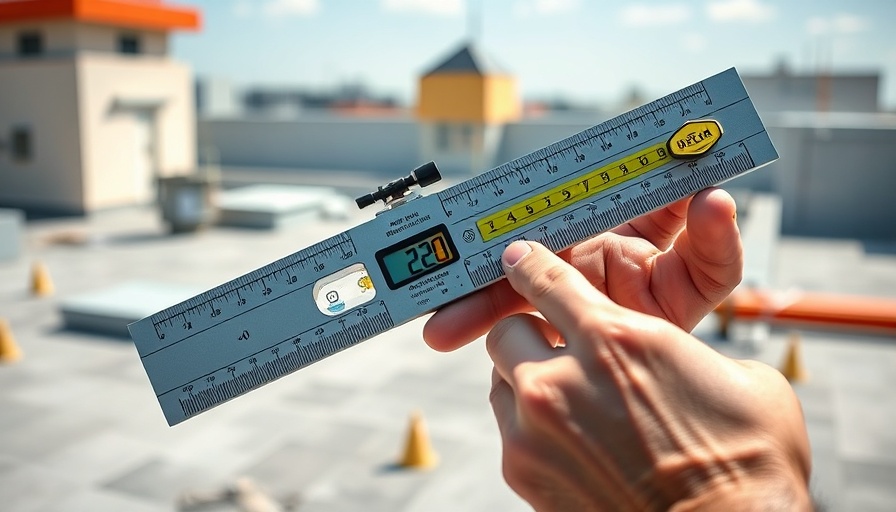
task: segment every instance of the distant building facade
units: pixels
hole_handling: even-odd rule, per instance
[[[465,46],[421,76],[417,116],[348,117],[321,110],[282,120],[254,117],[203,119],[199,123],[208,143],[217,148],[223,167],[260,168],[277,168],[319,176],[338,186],[340,170],[364,171],[383,178],[383,183],[403,175],[425,161],[434,160],[445,173],[448,182],[456,182],[514,159],[606,120],[612,114],[593,111],[520,118],[513,83],[502,78],[491,82],[488,78],[505,77],[473,50]],[[822,78],[778,72],[771,76],[743,74],[743,80],[782,158],[725,186],[780,194],[782,201],[782,232],[793,235],[896,239],[896,203],[891,198],[896,182],[889,155],[896,142],[896,115],[879,112],[878,74],[833,74]],[[504,90],[497,103],[489,102],[491,91]],[[818,81],[829,87],[819,104]]]
[[[471,44],[464,44],[446,59],[420,77],[417,116],[421,124],[421,160],[436,160],[443,172],[467,175],[499,164],[496,159],[505,125],[521,118],[522,107],[514,76],[498,67]]]
[[[37,212],[82,214],[99,209],[148,202],[153,198],[155,177],[190,172],[195,168],[196,150],[192,75],[189,68],[168,58],[168,34],[173,30],[197,30],[200,24],[199,13],[195,9],[169,6],[158,0],[7,0],[0,3],[0,204]]]
[[[742,74],[743,82],[754,103],[760,111],[773,112],[791,111],[844,112],[880,112],[880,76],[878,72],[856,73],[832,73],[828,72],[802,73],[794,73],[782,62],[772,74]]]

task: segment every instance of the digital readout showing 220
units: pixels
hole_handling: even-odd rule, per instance
[[[416,279],[454,262],[457,258],[457,252],[448,232],[444,225],[438,225],[390,246],[377,252],[376,257],[378,263],[390,288],[395,290]]]

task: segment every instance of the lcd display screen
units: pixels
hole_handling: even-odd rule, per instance
[[[376,258],[389,287],[394,290],[416,279],[452,263],[458,259],[457,251],[448,231],[444,225],[438,225],[390,246],[376,253]]]

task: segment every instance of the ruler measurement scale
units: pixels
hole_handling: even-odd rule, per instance
[[[557,251],[667,204],[772,161],[778,157],[735,71],[731,69],[432,195],[416,199],[386,211],[371,220],[128,326],[169,425],[175,424],[257,387],[429,312],[504,277],[499,258],[504,247],[516,239],[536,240]],[[673,158],[692,144],[696,147],[715,145],[710,152],[685,160]]]

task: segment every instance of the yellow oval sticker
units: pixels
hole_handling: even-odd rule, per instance
[[[671,137],[666,144],[671,156],[678,158],[692,158],[704,155],[716,144],[723,134],[722,126],[712,118],[702,120],[694,120],[685,122]]]

